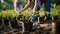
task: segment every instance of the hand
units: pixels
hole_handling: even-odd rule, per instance
[[[40,24],[41,27],[48,27],[48,24]]]

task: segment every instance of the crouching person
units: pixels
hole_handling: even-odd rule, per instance
[[[45,32],[52,31],[52,29],[51,25],[47,24],[40,24],[40,28],[41,32]]]
[[[28,0],[27,4],[24,6],[23,10],[29,9],[27,8],[31,5],[32,1],[34,2],[33,12],[34,12],[40,9],[41,5],[40,7],[41,3],[40,0],[32,0]]]
[[[37,18],[33,13],[30,17],[31,21],[31,22],[35,22]]]
[[[24,8],[23,1],[21,0],[14,0],[14,9],[15,11],[19,11],[22,10],[23,6]]]

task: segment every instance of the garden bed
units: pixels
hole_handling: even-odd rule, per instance
[[[30,15],[31,16],[33,12],[31,10],[30,12],[26,11],[19,12],[11,10],[6,10],[8,11],[4,11],[0,12],[0,21],[1,27],[0,25],[1,28],[0,29],[1,31],[0,32],[3,31],[5,34],[4,29],[11,30],[9,29],[14,29],[15,27],[15,31],[17,29],[18,30],[22,30],[20,26],[19,27],[18,22],[24,21],[23,22],[28,22],[29,20]],[[60,16],[56,16],[56,15],[51,13],[51,17],[46,16],[40,17],[40,21],[39,19],[41,25],[41,23],[48,23],[49,24],[53,22],[55,23],[59,22],[60,18],[59,20]],[[39,16],[40,15],[42,15],[38,13],[43,13],[41,12],[37,11],[39,12],[35,12],[35,14],[38,18]],[[47,17],[47,20],[44,20],[45,17]],[[52,18],[52,16],[53,17],[53,21]],[[37,23],[38,21],[38,20],[37,18]],[[49,19],[50,17],[51,19]],[[55,26],[57,26],[56,24]],[[1,30],[2,28],[3,30]],[[25,23],[25,24],[26,24],[27,23]],[[28,32],[29,32],[29,31],[28,30]],[[8,33],[8,32],[7,31],[7,33]],[[10,32],[9,31],[9,33],[10,33]],[[12,33],[12,32],[11,31],[11,33]]]

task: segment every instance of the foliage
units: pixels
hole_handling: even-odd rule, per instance
[[[26,18],[27,19],[32,15],[33,11],[31,10],[24,10],[20,12],[12,10],[7,10],[5,11],[1,11],[0,14],[0,18],[10,17],[12,19],[16,17],[20,16],[23,17],[19,19],[25,20],[24,19],[24,15]],[[60,17],[60,6],[55,4],[52,4],[52,6],[50,14],[51,17],[57,15],[59,15]],[[37,16],[41,15],[39,14],[45,15],[45,12],[41,10],[38,11],[33,13]],[[50,13],[46,11],[47,15]]]
[[[6,16],[5,17],[6,13],[7,12],[2,11],[1,13],[0,11],[0,18],[5,18]]]
[[[11,10],[6,10],[8,11],[2,11],[0,12],[0,16],[1,18],[10,17],[12,19],[19,16],[19,12]]]
[[[5,9],[9,10],[7,9],[13,9],[13,5],[14,5],[12,0],[3,0],[6,2],[1,2],[1,6],[0,4],[2,10],[7,10]]]
[[[8,4],[4,2],[2,3],[1,3],[0,7],[1,5],[1,9],[6,10],[8,8],[5,8],[9,5]]]
[[[60,0],[53,0],[53,3],[57,3],[55,4],[60,5]]]
[[[60,11],[60,6],[55,4],[52,4],[53,9],[52,7],[50,14],[51,12],[51,16],[59,15]]]
[[[58,10],[58,14],[60,17],[60,6]]]
[[[23,3],[26,4],[28,0],[23,0]]]
[[[33,12],[31,11],[29,11],[29,12],[25,10],[26,11],[22,11],[20,14],[22,15],[22,20],[25,15],[26,19],[27,19],[31,16]]]

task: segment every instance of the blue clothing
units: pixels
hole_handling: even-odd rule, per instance
[[[32,16],[30,17],[34,23],[35,19],[36,21],[36,16]]]
[[[37,0],[37,4],[39,7],[39,9],[41,5],[41,1],[39,0]]]
[[[18,0],[17,4],[16,5],[16,9],[17,7],[16,11],[17,9],[20,10],[19,4],[24,4],[22,2],[24,1],[22,0]]]
[[[51,10],[50,11],[51,5],[52,0],[46,0],[44,4],[45,8],[44,7],[45,11],[46,11],[50,12]]]
[[[23,3],[23,0],[18,0],[18,3],[21,4]]]
[[[20,2],[23,0],[18,0]]]

